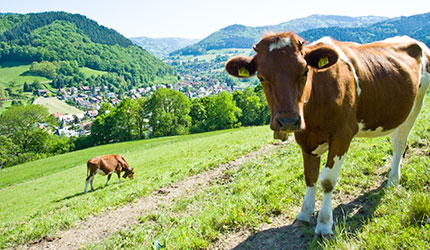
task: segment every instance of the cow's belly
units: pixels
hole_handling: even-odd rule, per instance
[[[356,137],[376,137],[385,136],[390,134],[396,129],[386,130],[382,127],[378,127],[375,129],[364,129],[364,125],[363,123],[359,123],[358,127],[360,128],[355,136]]]
[[[107,173],[100,169],[97,169],[96,173],[105,176],[103,175],[108,175],[114,173],[112,172],[114,171],[110,172]]]

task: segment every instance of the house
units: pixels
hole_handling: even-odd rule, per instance
[[[109,92],[111,93],[106,93],[106,98],[114,98],[115,97],[115,93]]]
[[[49,92],[49,90],[45,89],[40,89],[38,90],[37,91],[39,96],[46,96]]]
[[[56,119],[60,119],[61,116],[63,116],[63,113],[60,112],[52,114],[52,116]]]
[[[96,110],[88,110],[87,112],[87,116],[91,118],[93,118],[97,116],[98,115],[98,111]]]

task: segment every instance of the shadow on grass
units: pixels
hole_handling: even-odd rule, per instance
[[[71,199],[77,197],[87,194],[84,192],[80,192],[72,195],[70,195],[65,197],[61,199],[55,200],[56,203],[57,201],[57,203],[62,201]],[[88,191],[88,194],[92,192],[94,192],[100,189],[104,188],[104,186],[101,186],[96,188],[93,191],[91,190]]]
[[[313,249],[319,243],[310,245],[315,238],[314,231],[316,224],[316,216],[312,216],[311,225],[299,228],[295,228],[291,225],[266,230],[253,234],[234,248],[234,250],[255,249]],[[386,183],[384,182],[382,185],[361,195],[352,201],[346,204],[339,204],[333,211],[334,221],[335,225],[341,223],[347,232],[354,234],[360,230],[373,216],[381,200],[385,193],[384,188]],[[320,238],[318,241],[322,241]]]

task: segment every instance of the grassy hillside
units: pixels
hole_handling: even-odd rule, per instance
[[[128,85],[137,86],[155,83],[161,78],[169,82],[174,74],[173,69],[163,62],[138,46],[132,44],[132,42],[114,30],[105,27],[81,15],[62,12],[42,12],[22,15],[18,14],[0,15],[0,40],[2,44],[0,50],[0,62],[18,61],[30,63],[34,61],[47,61],[51,62],[66,61],[73,63],[77,63],[79,67],[86,67],[101,71],[107,71],[118,77],[122,76]],[[128,89],[127,85],[123,89]]]
[[[35,81],[42,82],[51,82],[48,78],[32,75],[29,73],[30,65],[31,64],[19,62],[0,62],[0,84],[6,88],[10,86],[12,82],[16,87],[21,86],[26,82],[30,84]]]
[[[409,138],[409,149],[403,161],[401,187],[385,189],[381,182],[387,178],[390,167],[392,149],[389,137],[354,139],[340,174],[335,199],[335,211],[336,225],[334,229],[337,237],[324,243],[313,240],[313,229],[316,220],[300,234],[293,233],[295,238],[289,238],[294,230],[289,225],[295,217],[301,205],[305,190],[301,153],[297,145],[292,143],[226,172],[222,179],[208,184],[208,188],[174,200],[169,204],[142,216],[140,222],[127,231],[120,231],[99,244],[84,247],[88,249],[151,249],[153,242],[161,242],[171,249],[204,249],[237,232],[251,232],[251,236],[237,243],[243,246],[258,249],[278,249],[293,242],[303,244],[311,249],[426,249],[430,244],[430,100],[428,92],[424,107]],[[58,230],[68,228],[78,221],[95,214],[101,214],[109,207],[115,207],[132,201],[138,197],[146,196],[152,191],[236,158],[271,141],[271,133],[268,126],[223,131],[185,136],[121,143],[87,149],[9,168],[0,171],[0,248],[11,247],[17,244],[32,241],[46,235],[53,236]],[[105,177],[95,176],[95,192],[82,194],[86,173],[85,162],[91,157],[110,153],[121,153],[136,170],[136,180],[127,180],[120,184],[114,176],[109,186],[103,189]],[[264,234],[256,229],[281,220],[281,229],[275,226]],[[265,247],[253,240],[261,234],[265,235]],[[317,201],[323,196],[318,192]],[[320,206],[318,201],[317,212]]]
[[[43,106],[47,108],[49,113],[51,114],[56,113],[63,113],[64,115],[69,114],[75,115],[80,113],[84,113],[83,111],[76,108],[54,97],[50,97],[46,98],[44,97],[40,97],[33,102],[33,104],[38,104]]]
[[[403,162],[401,186],[389,189],[384,189],[390,168],[392,148],[389,137],[354,139],[339,175],[337,190],[334,195],[335,237],[326,241],[315,239],[313,232],[316,222],[315,214],[310,225],[302,229],[296,229],[291,226],[301,206],[305,190],[301,153],[299,147],[294,143],[258,158],[226,173],[221,183],[215,183],[189,197],[182,197],[171,204],[141,217],[141,223],[134,225],[131,230],[121,231],[113,235],[102,243],[88,246],[84,249],[115,249],[119,248],[142,249],[151,249],[154,245],[164,246],[168,249],[226,249],[218,244],[228,241],[229,248],[240,249],[427,249],[430,245],[430,118],[430,98],[427,98],[423,110],[409,139],[409,150]],[[320,189],[317,194],[317,212],[321,205],[322,195]]]
[[[9,168],[0,171],[1,188],[0,193],[0,248],[30,241],[48,234],[54,234],[57,230],[67,228],[77,221],[95,213],[100,213],[106,208],[129,202],[138,197],[147,195],[151,191],[189,176],[216,166],[221,163],[234,159],[271,141],[271,131],[266,127],[246,128],[185,136],[155,139],[107,145],[70,153]],[[92,157],[112,153],[120,153],[125,157],[131,166],[135,168],[136,175],[133,181],[128,180],[118,185],[116,177],[112,178],[110,187],[99,190],[105,181],[105,177],[97,176],[94,182],[97,191],[83,195],[84,184],[87,172],[86,167],[86,161]]]

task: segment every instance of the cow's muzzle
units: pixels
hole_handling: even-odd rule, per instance
[[[280,116],[278,117],[277,117],[276,121],[280,131],[285,132],[296,132],[300,130],[301,126],[301,121],[300,116],[284,117]]]

